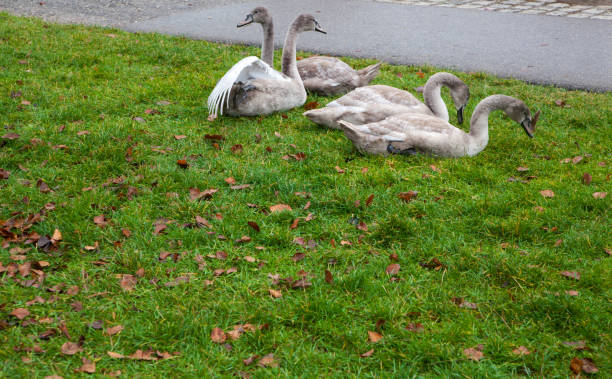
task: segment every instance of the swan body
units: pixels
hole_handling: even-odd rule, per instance
[[[286,36],[283,52],[282,63],[282,72],[275,71],[270,65],[259,58],[251,56],[243,59],[233,66],[218,82],[208,99],[208,105],[209,113],[214,116],[225,113],[232,116],[243,116],[264,115],[278,111],[282,111],[301,106],[306,101],[306,92],[296,66],[296,45],[297,35],[302,32],[311,30],[325,33],[312,15],[299,15],[292,24]]]
[[[424,93],[425,103],[421,102],[410,92],[386,85],[374,85],[358,88],[319,109],[307,111],[303,114],[315,123],[336,129],[340,128],[339,121],[344,120],[354,124],[353,120],[362,120],[366,123],[379,121],[393,115],[408,112],[435,116],[448,123],[449,117],[448,112],[445,104],[441,97],[441,87],[446,86],[450,88],[453,101],[457,110],[457,117],[460,124],[463,120],[463,111],[469,99],[469,88],[457,77],[449,73],[442,72],[435,74],[429,78],[425,86]],[[354,114],[361,112],[364,114]]]
[[[382,63],[380,62],[357,71],[338,58],[325,56],[315,56],[303,59],[297,62],[297,67],[306,89],[311,92],[326,96],[331,96],[346,93],[356,88],[367,85],[378,75],[379,69]]]
[[[347,92],[355,88],[369,84],[371,80],[377,76],[381,63],[369,66],[360,70],[355,70],[347,64],[338,58],[323,56],[317,56],[303,59],[297,62],[297,68],[306,90],[319,94],[327,96],[335,95]],[[256,7],[246,16],[244,21],[240,22],[236,27],[242,27],[254,23],[258,23],[262,25],[263,34],[262,55],[262,60],[273,67],[274,43],[273,21],[267,9],[263,7]]]
[[[434,116],[414,113],[404,113],[390,116],[381,121],[360,125],[341,120],[339,123],[345,134],[359,150],[367,153],[383,155],[392,154],[404,154],[411,155],[420,153],[444,157],[451,157],[474,156],[481,152],[488,143],[488,117],[490,112],[496,110],[502,110],[511,118],[522,126],[529,137],[533,137],[537,120],[539,116],[539,111],[532,117],[529,109],[523,102],[510,96],[500,95],[492,95],[481,101],[476,108],[470,122],[470,132],[466,133],[441,119]]]

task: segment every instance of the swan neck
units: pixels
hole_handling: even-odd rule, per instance
[[[429,107],[432,112],[436,117],[440,118],[446,122],[449,120],[449,116],[447,108],[441,96],[441,91],[442,83],[438,81],[431,83],[428,81],[425,86],[423,93],[426,105]]]
[[[263,24],[262,23],[263,35],[263,39],[262,54],[261,58],[264,62],[273,67],[274,50],[274,31],[273,22],[274,21],[270,20]]]
[[[507,99],[513,99],[503,95],[492,95],[481,101],[476,107],[473,113],[470,123],[470,130],[469,135],[471,144],[469,155],[473,155],[477,154],[485,148],[488,142],[489,137],[488,132],[488,118],[490,113],[496,110],[503,109],[507,104]]]
[[[296,26],[294,21],[287,33],[284,44],[282,55],[282,73],[293,79],[301,82],[301,78],[298,71],[297,67],[296,58],[296,46],[297,38],[299,33]]]

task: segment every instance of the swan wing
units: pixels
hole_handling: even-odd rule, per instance
[[[218,113],[223,114],[223,108],[227,104],[233,85],[239,82],[245,82],[252,79],[258,79],[262,78],[280,80],[290,80],[286,76],[275,70],[270,66],[259,58],[254,56],[249,56],[236,63],[218,82],[208,98],[207,105],[208,103],[209,114],[216,116]]]

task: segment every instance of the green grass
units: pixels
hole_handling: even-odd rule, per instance
[[[207,119],[206,98],[219,77],[244,55],[258,55],[258,48],[223,45],[151,34],[132,34],[94,27],[49,25],[40,21],[0,14],[0,134],[17,133],[18,139],[0,139],[0,168],[11,172],[8,179],[0,179],[0,220],[22,219],[52,202],[56,205],[28,230],[12,229],[18,236],[34,232],[51,237],[56,228],[64,235],[52,250],[6,239],[0,251],[1,264],[46,261],[44,281],[38,289],[18,273],[0,272],[0,377],[74,376],[83,356],[96,362],[97,375],[121,370],[123,377],[231,376],[242,371],[254,376],[347,377],[504,377],[526,375],[566,378],[572,357],[591,358],[602,373],[612,372],[610,348],[612,277],[610,223],[610,197],[595,199],[593,192],[611,192],[612,95],[537,86],[480,73],[455,73],[469,85],[472,95],[465,119],[481,99],[496,92],[514,96],[543,113],[535,139],[529,139],[519,127],[499,111],[490,116],[490,144],[478,157],[458,159],[393,156],[386,158],[359,154],[341,132],[323,129],[302,117],[303,108],[264,117]],[[376,81],[412,91],[439,69],[384,65]],[[211,330],[247,323],[268,326],[222,345],[211,341]],[[146,349],[181,353],[176,358],[153,361],[112,359],[108,350],[127,355]],[[64,322],[73,343],[82,338],[83,351],[71,356],[59,352],[67,337],[60,332],[44,341],[39,334]],[[274,286],[268,274],[298,278],[300,269],[310,273],[311,288],[291,290],[284,281]],[[278,367],[245,366],[242,359],[273,353]],[[142,267],[144,273],[131,292],[121,289],[118,274],[134,274]],[[189,188],[219,188],[210,200],[190,201]],[[305,249],[291,241],[298,237],[318,243],[300,262],[291,257]],[[106,328],[121,324],[125,330],[111,337],[87,325],[97,319]],[[469,361],[462,351],[482,343],[484,357],[480,362]],[[401,268],[394,281],[384,272],[394,253]],[[208,219],[213,229],[183,227],[198,215]],[[291,205],[293,211],[268,214],[260,210],[279,203]],[[436,257],[447,267],[432,271],[418,264]],[[252,187],[233,191],[223,179],[231,177]],[[416,190],[419,196],[409,204],[398,199],[397,193]],[[172,221],[161,235],[154,234],[154,223],[161,218]],[[27,308],[31,315],[20,321],[8,314],[17,308]],[[584,340],[589,350],[577,351],[562,342]],[[455,305],[455,296],[477,304],[476,311]],[[191,281],[170,287],[165,284],[181,276],[191,276]],[[377,331],[384,336],[378,343],[368,342],[368,331]],[[410,323],[421,323],[425,330],[417,334],[404,328]],[[103,214],[110,222],[105,228],[95,225],[94,217]],[[225,261],[205,257],[219,250],[228,253]],[[563,278],[561,271],[579,271],[580,280]],[[42,193],[35,183],[41,178],[54,192]],[[305,160],[282,160],[282,156],[304,152]],[[178,260],[158,258],[164,251],[182,254]],[[217,149],[205,134],[223,134]],[[215,277],[213,271],[232,267],[238,272]],[[374,61],[347,59],[355,67],[364,67]],[[521,345],[532,353],[520,357],[511,352]],[[580,155],[585,158],[576,164],[559,161]],[[281,289],[282,298],[271,298],[268,289]],[[581,176],[590,172],[593,183],[584,185]],[[551,199],[539,195],[546,188],[556,193]],[[332,99],[309,96],[321,106]],[[178,159],[187,159],[190,168],[178,168]],[[203,255],[207,266],[200,268],[195,255]],[[25,305],[39,295],[47,302]],[[74,301],[82,302],[82,312],[71,309]],[[367,224],[368,232],[355,228],[357,221]],[[325,282],[325,269],[333,274],[333,283]],[[48,291],[59,283],[66,287],[58,293]],[[244,146],[241,153],[231,152],[235,143]],[[260,233],[247,225],[249,221],[259,224]],[[27,352],[37,344],[45,353]],[[245,235],[253,240],[245,243],[234,242]],[[301,218],[296,229],[289,228],[295,218]],[[78,285],[77,295],[65,289]],[[84,249],[98,242],[99,250]],[[359,357],[372,348],[372,357]],[[554,105],[560,99],[569,107]],[[138,194],[127,196],[132,186]],[[126,239],[122,227],[132,232]]]

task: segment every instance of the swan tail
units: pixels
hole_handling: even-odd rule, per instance
[[[357,71],[358,74],[360,78],[360,86],[365,86],[367,85],[378,75],[381,64],[382,66],[382,61],[373,65],[367,67],[363,69]]]

